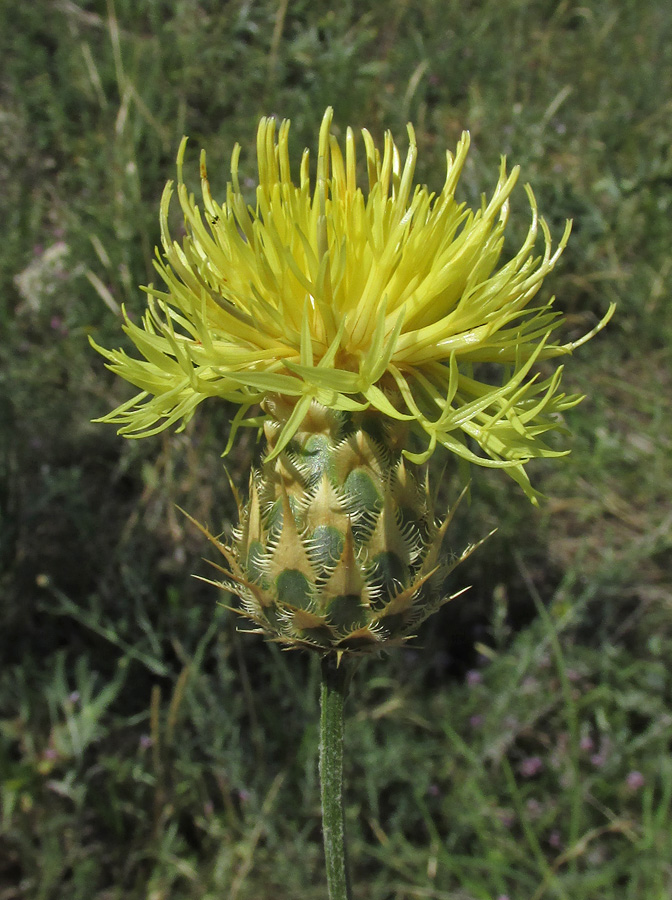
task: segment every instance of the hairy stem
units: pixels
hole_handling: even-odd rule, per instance
[[[338,666],[334,656],[326,655],[322,660],[321,705],[319,769],[320,773],[323,829],[329,900],[353,900],[347,868],[343,796],[343,754],[344,704],[347,691],[347,674],[345,665]]]

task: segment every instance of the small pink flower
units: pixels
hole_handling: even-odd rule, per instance
[[[51,317],[50,324],[51,329],[59,334],[63,335],[67,335],[68,331],[67,327],[60,316],[55,315]]]
[[[526,778],[536,776],[543,768],[543,762],[539,756],[527,757],[522,761],[519,767],[519,771],[522,776]]]
[[[515,817],[512,811],[508,810],[502,810],[498,813],[498,817],[501,823],[505,828],[510,829],[513,825],[515,821]]]
[[[645,779],[642,773],[636,770],[634,770],[627,775],[626,782],[628,788],[634,791],[641,789],[645,783]]]
[[[559,849],[562,843],[560,834],[556,829],[549,834],[548,841],[549,846],[555,849]]]
[[[483,682],[483,678],[482,674],[479,671],[475,670],[470,670],[467,674],[466,679],[468,686],[472,687]]]

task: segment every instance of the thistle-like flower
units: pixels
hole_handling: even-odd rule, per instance
[[[261,471],[253,475],[234,547],[221,546],[230,566],[225,583],[241,596],[244,611],[263,629],[287,644],[341,652],[372,648],[401,640],[439,604],[439,545],[446,526],[437,526],[427,486],[421,487],[406,463],[423,464],[439,444],[473,464],[503,468],[536,500],[524,467],[531,458],[564,455],[543,443],[545,433],[562,427],[558,414],[582,400],[560,392],[561,367],[545,379],[533,372],[535,362],[567,354],[594,335],[612,314],[576,343],[555,343],[551,336],[562,321],[551,300],[531,305],[546,275],[553,269],[569,238],[568,222],[556,248],[527,186],[532,219],[523,245],[513,257],[499,266],[517,167],[508,175],[504,159],[492,197],[474,212],[454,197],[470,144],[464,132],[454,155],[447,153],[447,179],[438,195],[413,183],[417,149],[412,125],[404,164],[389,132],[381,156],[367,130],[363,134],[369,191],[358,186],[355,136],[348,127],[344,151],[331,133],[332,109],[326,110],[320,131],[315,181],[311,182],[308,149],[304,152],[297,184],[292,178],[288,148],[289,121],[261,120],[256,141],[259,177],[255,207],[247,206],[238,180],[239,145],[235,145],[225,203],[213,200],[201,153],[201,206],[185,186],[182,174],[186,140],[179,147],[177,192],[187,231],[181,243],[171,239],[167,218],[174,185],[168,183],[161,202],[162,253],[155,265],[167,289],[146,288],[149,304],[141,327],[126,318],[124,329],[144,358],[99,348],[111,369],[141,389],[137,395],[105,417],[129,437],[141,437],[189,420],[201,400],[218,396],[238,404],[227,447],[241,425],[263,426],[268,445]],[[415,452],[408,444],[412,433],[425,442]],[[543,251],[534,250],[541,231]],[[264,415],[249,415],[259,405]]]

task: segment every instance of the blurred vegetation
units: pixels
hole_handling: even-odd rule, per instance
[[[263,113],[291,117],[294,147],[313,146],[323,108],[334,104],[337,124],[391,129],[403,145],[406,120],[415,121],[420,147],[419,178],[441,187],[445,152],[468,127],[474,141],[462,193],[472,203],[494,184],[500,152],[521,165],[556,236],[566,216],[574,219],[573,238],[551,285],[576,335],[593,325],[612,300],[619,306],[609,329],[568,362],[566,384],[589,398],[570,414],[574,454],[560,465],[538,465],[532,474],[549,498],[538,512],[499,474],[474,470],[471,503],[452,530],[457,549],[497,525],[500,531],[456,575],[452,587],[474,587],[426,625],[414,648],[360,665],[349,704],[347,795],[357,900],[643,900],[664,900],[672,895],[672,782],[671,397],[672,13],[663,0],[540,0],[300,2],[257,0],[35,0],[28,4],[0,4],[0,331],[0,897],[4,900],[188,900],[317,900],[324,897],[316,759],[316,662],[243,636],[210,587],[190,577],[208,550],[174,506],[217,528],[231,527],[232,501],[220,456],[230,419],[225,404],[206,406],[185,433],[129,443],[89,421],[129,395],[88,348],[87,336],[118,346],[120,306],[139,316],[158,232],[158,200],[183,132],[192,136],[187,161],[197,179],[197,147],[207,147],[214,191],[224,189],[233,142],[252,150],[256,121]],[[233,481],[245,479],[255,448],[248,434],[226,462]],[[514,240],[527,228],[522,188],[513,217]],[[448,503],[458,491],[450,478],[441,482]]]

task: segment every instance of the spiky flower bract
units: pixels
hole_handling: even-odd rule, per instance
[[[251,474],[248,503],[239,503],[242,518],[232,546],[227,546],[201,528],[227,559],[224,580],[214,583],[233,592],[242,600],[239,612],[255,623],[258,631],[289,647],[353,655],[401,644],[413,635],[420,623],[453,597],[442,593],[446,575],[475,549],[473,545],[446,562],[440,547],[453,513],[438,524],[427,484],[421,486],[402,458],[400,437],[372,410],[352,413],[328,409],[314,400],[287,446],[278,451],[278,442],[293,406],[277,399],[265,401],[267,452],[260,471]]]
[[[259,425],[263,419],[247,414],[271,395],[279,398],[289,411],[274,441],[274,456],[289,445],[313,404],[348,415],[373,409],[389,423],[407,423],[426,440],[422,452],[402,451],[413,462],[425,461],[439,444],[472,463],[505,468],[534,500],[524,466],[531,458],[562,455],[544,443],[544,433],[562,427],[557,416],[582,398],[560,392],[561,367],[544,379],[533,372],[535,362],[569,353],[598,329],[575,343],[555,343],[551,336],[563,319],[553,308],[553,299],[531,306],[546,275],[553,269],[569,237],[569,222],[555,249],[530,187],[526,187],[532,218],[526,238],[517,253],[500,266],[511,193],[518,178],[518,167],[507,173],[504,159],[491,198],[474,211],[454,198],[469,146],[469,135],[464,132],[454,155],[448,152],[445,184],[437,195],[412,182],[418,151],[412,126],[408,126],[409,146],[404,164],[389,132],[381,156],[367,130],[363,132],[369,190],[359,187],[354,133],[347,128],[344,151],[331,133],[332,109],[325,112],[319,136],[316,177],[312,184],[308,149],[303,154],[298,182],[291,175],[288,146],[289,121],[260,120],[257,138],[258,182],[255,207],[247,206],[239,182],[237,144],[231,159],[231,178],[223,204],[213,200],[201,154],[201,206],[187,189],[182,172],[186,141],[179,148],[177,193],[187,231],[180,244],[171,238],[167,216],[174,188],[168,183],[161,204],[162,253],[155,263],[166,289],[146,288],[149,306],[140,327],[127,318],[124,328],[144,359],[131,358],[122,350],[101,350],[111,369],[141,389],[137,395],[105,417],[129,437],[145,436],[187,421],[201,401],[214,395],[239,404],[228,445],[241,424]],[[488,363],[488,381],[479,372],[479,363]],[[544,249],[535,250],[540,231]]]

